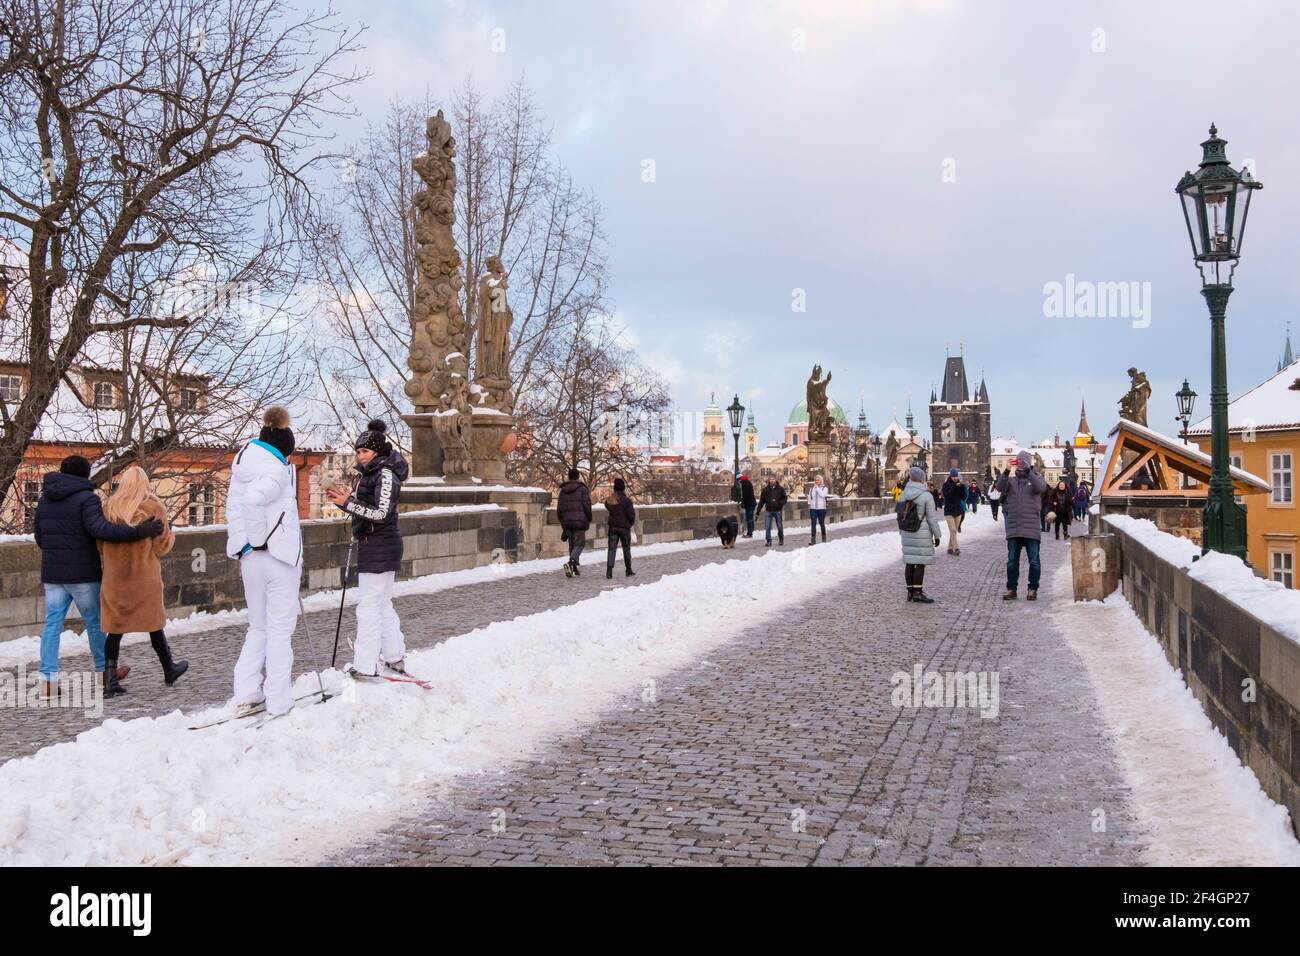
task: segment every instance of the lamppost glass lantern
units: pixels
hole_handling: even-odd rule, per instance
[[[734,437],[738,437],[741,431],[742,427],[743,414],[745,410],[744,406],[740,404],[738,394],[733,396],[733,404],[726,409],[729,415],[731,428]]]
[[[1176,417],[1182,421],[1182,429],[1180,436],[1186,442],[1187,429],[1192,416],[1197,393],[1189,387],[1189,380],[1185,379],[1180,390],[1175,394],[1178,405],[1178,413]]]
[[[1181,202],[1195,261],[1205,285],[1231,285],[1233,273],[1240,255],[1252,194],[1262,187],[1248,167],[1239,172],[1230,166],[1225,153],[1226,142],[1218,137],[1216,126],[1210,126],[1210,138],[1202,143],[1203,158],[1196,173],[1186,172],[1176,187]]]
[[[742,425],[742,420],[745,408],[740,404],[738,394],[734,395],[732,405],[727,408],[735,448],[734,467],[734,478],[738,481],[740,473],[739,462],[739,441]]]

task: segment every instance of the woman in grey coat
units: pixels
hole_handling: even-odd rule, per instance
[[[913,466],[908,473],[909,481],[899,498],[899,506],[906,507],[906,503],[912,502],[921,519],[920,527],[914,532],[900,530],[909,602],[934,603],[923,591],[923,579],[926,566],[935,562],[935,549],[941,541],[940,525],[934,499],[927,486],[925,472],[919,467]]]

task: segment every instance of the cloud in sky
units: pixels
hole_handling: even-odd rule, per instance
[[[1231,386],[1238,393],[1273,371],[1300,283],[1292,269],[1300,143],[1289,112],[1300,69],[1291,47],[1300,25],[1300,6],[1256,3],[1225,20],[1223,7],[1207,2],[1055,4],[1008,2],[755,2],[716,0],[373,3],[342,0],[343,15],[371,24],[362,61],[374,74],[356,98],[363,112],[376,117],[393,96],[444,98],[469,75],[490,96],[524,74],[554,126],[557,149],[579,183],[593,189],[606,207],[614,303],[641,350],[668,375],[681,408],[701,409],[710,393],[752,395],[763,441],[775,439],[815,360],[834,371],[833,397],[850,409],[866,391],[868,418],[881,425],[912,396],[919,422],[948,348],[963,348],[971,377],[987,374],[996,431],[1028,439],[1075,429],[1080,395],[1086,392],[1093,428],[1108,428],[1130,364],[1146,368],[1153,382],[1152,425],[1173,429],[1174,393],[1184,376],[1208,397],[1208,323],[1172,188],[1183,170],[1195,166],[1207,126],[1216,121],[1235,162],[1252,157],[1266,189],[1258,196],[1229,317]],[[1151,282],[1151,324],[1140,329],[1124,318],[1047,318],[1043,286],[1069,274],[1093,282]],[[790,310],[795,289],[806,292],[807,313]],[[658,179],[642,182],[645,159],[654,159]]]

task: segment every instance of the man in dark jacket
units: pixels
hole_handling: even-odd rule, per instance
[[[588,487],[580,479],[578,470],[572,467],[568,472],[568,480],[560,486],[557,504],[557,516],[569,546],[569,558],[564,567],[566,577],[580,574],[580,556],[585,546],[585,535],[593,520],[591,499]]]
[[[608,513],[608,529],[607,578],[612,578],[616,553],[620,543],[623,551],[626,576],[634,576],[631,559],[631,529],[635,522],[635,510],[632,500],[626,493],[626,487],[624,479],[620,477],[614,480],[613,491],[606,499],[604,503]]]
[[[768,478],[768,483],[763,489],[758,501],[758,511],[765,512],[765,547],[771,547],[771,531],[773,522],[777,524],[778,534],[778,544],[782,546],[784,542],[783,527],[783,507],[787,503],[788,497],[786,490],[782,487],[776,477],[772,476]]]
[[[40,667],[44,695],[50,695],[59,669],[59,646],[67,611],[74,601],[85,625],[95,671],[102,673],[105,666],[104,651],[105,637],[99,625],[102,567],[96,540],[130,542],[163,534],[163,523],[151,518],[134,527],[110,522],[103,515],[101,503],[89,479],[90,463],[80,455],[65,457],[59,471],[45,474],[42,493],[35,512],[34,536],[41,553],[41,578],[44,588],[46,615],[40,646]],[[120,667],[117,676],[121,680],[129,668]]]
[[[949,477],[945,480],[940,490],[943,503],[943,514],[949,530],[947,553],[955,555],[961,554],[958,544],[958,536],[964,511],[964,503],[967,493],[966,486],[961,482],[959,470],[955,467],[950,469]]]
[[[1004,513],[1005,531],[1008,547],[1006,600],[1016,600],[1019,575],[1020,553],[1028,552],[1029,576],[1027,599],[1036,600],[1041,571],[1039,553],[1041,528],[1040,519],[1043,498],[1047,489],[1044,477],[1035,470],[1030,452],[1021,450],[1014,475],[1003,474],[996,483]]]
[[[396,573],[401,567],[403,543],[398,521],[398,502],[402,483],[409,474],[408,464],[387,439],[385,423],[377,419],[370,421],[355,443],[360,478],[353,494],[329,492],[330,500],[351,516],[353,535],[359,543],[357,564],[358,574],[357,635],[353,650],[353,661],[344,669],[362,676],[376,676],[381,663],[393,672],[404,673],[405,641],[392,600]]]
[[[746,527],[745,538],[752,538],[754,533],[754,526],[755,512],[757,501],[752,482],[747,473],[740,475],[741,499],[740,503],[744,511]]]

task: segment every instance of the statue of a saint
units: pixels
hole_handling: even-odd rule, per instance
[[[491,406],[501,408],[513,404],[508,393],[511,385],[510,364],[510,333],[513,317],[507,298],[508,281],[499,256],[490,256],[487,263],[488,271],[480,278],[478,289],[477,345],[475,380],[488,395]]]
[[[808,414],[808,442],[828,442],[830,438],[831,424],[826,391],[832,376],[829,372],[825,378],[821,378],[822,368],[819,364],[814,366],[806,388],[806,403]]]
[[[1120,417],[1143,426],[1147,426],[1147,408],[1151,387],[1145,373],[1138,371],[1135,366],[1128,369],[1130,378],[1130,389],[1119,402],[1120,408]]]

